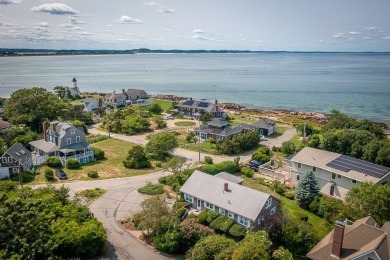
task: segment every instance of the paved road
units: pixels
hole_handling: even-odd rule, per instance
[[[267,139],[267,141],[261,141],[261,144],[271,148],[274,146],[277,147],[281,147],[283,142],[285,142],[291,140],[297,133],[296,129],[294,127],[293,129],[289,129],[285,131],[282,135],[276,138],[271,139]]]
[[[92,203],[89,207],[94,216],[101,222],[107,232],[109,248],[105,255],[108,259],[128,260],[126,259],[155,260],[162,260],[173,259],[162,255],[153,249],[141,243],[128,232],[123,229],[118,223],[119,220],[130,216],[132,212],[138,211],[141,209],[139,204],[148,196],[137,193],[137,189],[145,185],[146,181],[157,183],[159,177],[171,174],[168,172],[159,172],[151,174],[127,178],[102,180],[96,181],[87,181],[63,184],[70,189],[70,194],[73,195],[77,192],[82,190],[96,188],[96,187],[108,190],[102,197]]]

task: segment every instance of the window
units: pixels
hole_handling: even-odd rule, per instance
[[[301,168],[301,163],[298,163],[298,168]]]
[[[13,173],[18,173],[18,168],[13,168]]]
[[[270,215],[271,215],[275,214],[276,210],[276,207],[273,207],[271,210]]]
[[[259,226],[264,219],[264,216],[260,217],[259,216],[258,222],[258,224]]]
[[[225,209],[221,208],[219,208],[219,213],[223,215],[225,215]]]
[[[339,174],[337,174],[337,177],[340,179],[343,177]]]
[[[188,202],[193,203],[193,196],[189,195],[185,193],[184,194],[184,199]]]
[[[75,129],[71,129],[71,133],[72,135],[75,134]]]
[[[7,163],[7,158],[6,157],[2,157],[2,161],[3,163]]]
[[[352,183],[355,184],[357,183],[357,181],[353,179],[352,178]]]
[[[386,185],[387,183],[387,181],[383,182],[382,181],[382,185]]]
[[[68,138],[66,139],[67,145],[71,144],[71,138]]]
[[[249,225],[249,220],[247,218],[240,216],[238,216],[238,223],[246,227],[250,226]]]
[[[266,206],[265,204],[267,210],[272,204],[272,198],[269,198],[266,202]]]
[[[332,179],[336,179],[336,174],[334,173],[332,173]]]
[[[316,172],[316,167],[313,166],[312,169],[313,172]]]
[[[76,136],[76,142],[79,143],[80,141],[80,136]]]
[[[300,179],[300,175],[298,173],[296,177],[297,181],[301,180]]]
[[[370,257],[368,257],[367,260],[376,260]]]
[[[8,162],[11,163],[13,162],[12,157],[8,157]]]
[[[234,219],[234,213],[233,213],[229,211],[228,212],[228,217],[232,219]]]
[[[214,210],[214,205],[210,203],[206,202],[204,202],[204,205],[207,209]]]

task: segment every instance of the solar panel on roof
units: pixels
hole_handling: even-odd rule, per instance
[[[346,172],[350,170],[354,170],[373,177],[380,178],[382,177],[390,171],[390,168],[361,160],[359,159],[343,155],[340,155],[340,156],[333,160],[327,164],[326,165],[332,168]]]
[[[200,102],[198,106],[201,107],[208,107],[209,104],[204,102]]]

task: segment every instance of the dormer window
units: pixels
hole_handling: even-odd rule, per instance
[[[75,129],[71,129],[71,133],[72,135],[75,134]]]
[[[272,204],[272,198],[269,198],[266,202],[266,206],[265,204],[267,210]]]
[[[2,157],[2,161],[3,163],[7,163],[7,158],[6,157]]]

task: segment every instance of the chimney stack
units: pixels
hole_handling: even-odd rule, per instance
[[[45,122],[43,122],[43,132],[44,140],[47,141],[47,132],[46,134],[47,128],[47,123]]]
[[[101,110],[102,107],[102,103],[103,104],[102,98],[99,98],[98,102],[98,106]]]
[[[215,103],[215,108],[217,112],[218,110],[218,100],[216,98]]]
[[[338,258],[340,258],[342,252],[343,240],[345,227],[345,223],[341,221],[336,221],[335,227],[334,230],[332,248],[332,255]]]
[[[224,193],[227,192],[228,192],[228,183],[224,183]]]
[[[122,93],[125,94],[125,89],[122,89]]]

